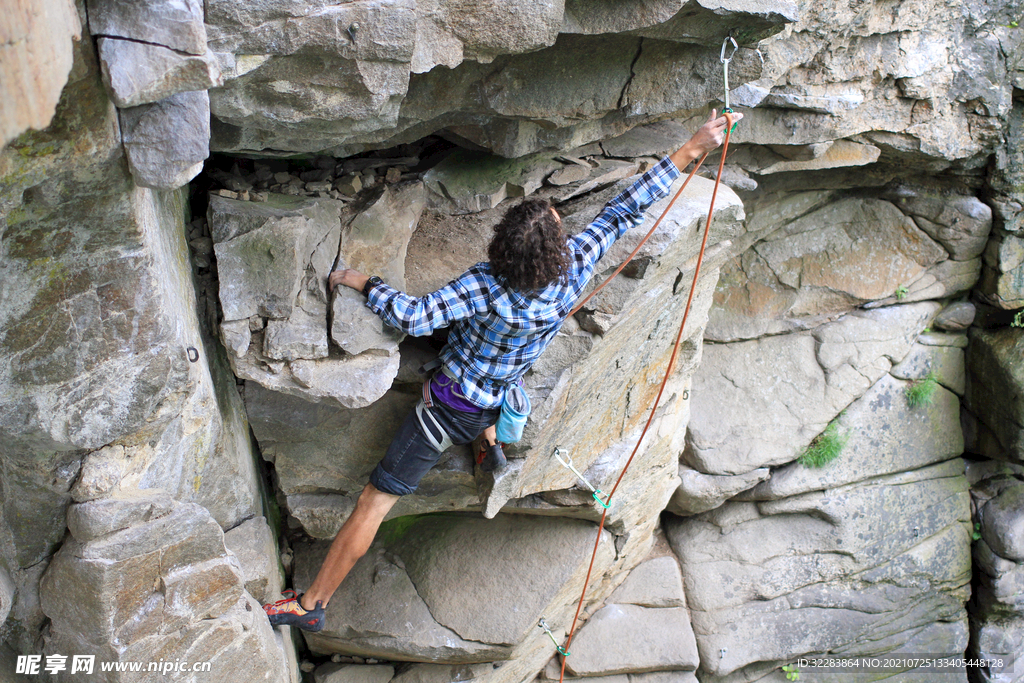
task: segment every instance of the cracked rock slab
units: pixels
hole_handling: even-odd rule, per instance
[[[568,617],[573,593],[580,589],[596,527],[590,523],[574,520],[511,515],[492,520],[454,515],[435,515],[395,520],[382,526],[371,552],[361,559],[328,606],[326,630],[306,637],[313,651],[458,664],[508,659],[514,647],[533,636],[540,615],[558,621]],[[309,584],[326,551],[326,543],[297,549],[295,583],[300,589]],[[600,567],[611,561],[611,543],[604,542],[597,557]]]
[[[768,503],[733,502],[697,517],[670,521],[666,529],[671,546],[679,555],[703,672],[720,677],[757,662],[789,661],[810,652],[840,652],[865,655],[883,652],[958,652],[966,647],[966,613],[963,605],[971,575],[969,532],[970,504],[962,460],[956,459],[909,472],[888,475],[832,489],[797,495]],[[864,510],[886,510],[885,516],[863,514]]]
[[[163,46],[186,53],[201,55],[206,52],[207,35],[204,24],[204,9],[202,0],[152,0],[142,3],[125,0],[89,0],[87,4],[90,34],[98,36],[111,36]]]
[[[219,66],[211,53],[200,55],[183,54],[161,46],[109,38],[99,38],[97,42],[103,78],[115,104],[122,109],[158,101],[181,92],[206,90],[223,84]]]
[[[639,673],[664,669],[695,670],[699,662],[696,643],[690,623],[688,611],[684,608],[651,608],[625,604],[609,604],[594,614],[580,630],[572,645],[572,655],[567,661],[567,669],[577,676],[604,676],[625,673]]]

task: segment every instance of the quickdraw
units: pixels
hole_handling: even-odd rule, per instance
[[[554,451],[554,456],[560,464],[568,469],[584,484],[591,490],[593,498],[606,510],[611,506],[606,503],[598,496],[604,492],[595,487],[574,467],[571,456],[566,460],[562,460],[560,448],[556,447]]]

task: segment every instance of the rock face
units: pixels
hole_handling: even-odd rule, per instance
[[[0,154],[2,225],[0,342],[3,346],[1,419],[4,523],[0,524],[0,606],[6,618],[3,634],[5,652],[90,654],[107,660],[200,655],[275,681],[285,677],[282,653],[264,622],[255,622],[252,599],[243,592],[237,567],[224,550],[221,529],[233,527],[260,511],[260,485],[246,420],[223,355],[200,327],[185,235],[186,192],[140,188],[129,175],[116,111],[104,93],[91,43],[82,41],[53,126],[43,132],[26,134]],[[48,620],[53,638],[44,645],[39,630]]]
[[[278,11],[247,7],[233,0],[218,0],[206,8],[210,48],[237,63],[212,101],[218,124],[214,146],[220,150],[293,149],[303,151],[334,150],[337,156],[414,139],[445,126],[461,138],[509,158],[551,147],[570,147],[622,132],[632,126],[623,120],[623,112],[637,123],[651,117],[695,108],[706,102],[711,88],[721,88],[719,61],[691,44],[719,44],[735,20],[749,25],[749,45],[795,18],[796,8],[787,4],[769,9],[674,3],[640,22],[635,33],[616,32],[616,22],[579,22],[578,17],[591,15],[591,7],[568,14],[563,3],[468,3],[461,0],[436,0],[425,3],[358,2],[330,8],[315,6]],[[757,77],[759,64],[752,50],[744,50],[734,62],[733,83]],[[662,86],[667,75],[693,72],[692,82],[670,91]],[[275,83],[295,82],[290,103],[281,108]],[[313,83],[299,76],[314,62],[323,76]]]
[[[122,110],[120,114],[123,139],[131,172],[137,185],[157,189],[175,189],[187,183],[198,174],[209,154],[209,98],[205,91],[179,93],[151,104],[144,104]]]
[[[7,5],[3,40],[0,49],[5,96],[0,109],[0,143],[5,145],[27,129],[43,130],[49,125],[72,66],[74,55],[73,41],[79,40],[81,35],[81,23],[74,3],[69,0],[27,0]]]
[[[410,524],[394,523],[382,529],[375,549],[358,562],[328,611],[325,630],[306,639],[315,652],[335,652],[380,658],[454,664],[508,659],[544,634],[535,627],[541,615],[564,620],[574,592],[579,590],[586,570],[587,550],[597,529],[590,523],[571,520],[552,520],[511,514],[492,521],[456,516],[430,516]],[[308,585],[326,550],[322,543],[297,553],[296,585]],[[599,559],[606,566],[614,552],[608,538],[603,541]],[[395,603],[404,606],[397,613]]]
[[[326,278],[336,263],[384,273],[391,282],[402,285],[406,242],[423,206],[422,186],[414,184],[392,190],[388,188],[368,209],[352,216],[341,202],[331,199],[309,199],[270,193],[266,202],[255,203],[212,196],[208,215],[220,279],[219,297],[224,317],[221,329],[236,375],[275,390],[315,401],[328,400],[349,409],[365,406],[381,397],[398,371],[397,336],[384,330],[378,318],[365,309],[360,294],[338,290],[330,305]],[[329,345],[328,332],[341,349]],[[329,305],[334,320],[328,325]]]
[[[254,600],[243,589],[239,568],[224,547],[223,534],[214,520],[200,506],[175,504],[171,499],[157,495],[78,504],[68,512],[72,537],[54,557],[40,587],[41,607],[51,619],[52,634],[47,644],[47,653],[95,652],[102,661],[178,660],[208,661],[243,672],[247,680],[281,680],[283,669],[271,629]],[[106,674],[106,680],[127,680],[126,675]]]

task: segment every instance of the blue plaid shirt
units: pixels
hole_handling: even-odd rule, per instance
[[[493,275],[489,263],[478,263],[445,287],[419,298],[412,297],[383,283],[370,287],[367,304],[384,322],[412,336],[424,336],[439,328],[450,326],[448,341],[439,356],[443,364],[459,380],[463,394],[472,404],[485,408],[496,408],[502,403],[505,387],[523,376],[551,341],[594,273],[597,262],[627,229],[642,224],[644,213],[650,205],[667,194],[679,171],[667,156],[606,205],[595,219],[584,230],[568,239],[571,261],[568,276],[529,296],[506,286]]]

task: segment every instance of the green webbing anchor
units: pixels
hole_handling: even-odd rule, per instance
[[[733,109],[730,107],[729,96],[729,78],[728,73],[729,67],[729,63],[736,53],[738,49],[738,43],[729,35],[723,42],[720,54],[720,60],[723,65],[724,74],[725,96],[725,107],[722,113],[733,113]],[[732,43],[732,51],[728,58],[725,56],[727,44]],[[739,122],[733,124],[729,134],[733,133]]]
[[[593,498],[607,510],[611,506],[600,499],[599,495],[602,491],[596,488],[580,473],[573,466],[571,457],[568,458],[568,461],[562,459],[560,450],[556,445],[554,453],[556,459],[565,467],[574,473],[578,479],[584,483],[592,492]]]
[[[561,646],[558,643],[547,623],[544,617],[541,617],[537,627],[544,629],[544,631],[552,641],[560,654],[566,657],[570,656],[570,652],[566,650]]]

